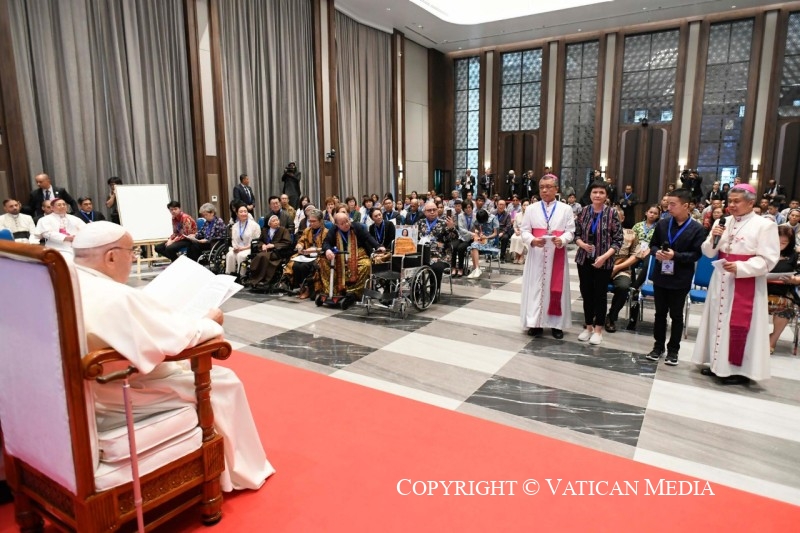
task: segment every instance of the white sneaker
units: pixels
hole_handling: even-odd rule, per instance
[[[482,271],[480,268],[476,268],[466,277],[471,278],[477,278],[481,276],[482,275]]]
[[[580,335],[578,336],[578,340],[581,341],[587,341],[592,337],[593,333],[587,329],[584,329]]]
[[[596,333],[596,332],[591,335],[589,342],[589,343],[593,345],[597,345],[601,344],[602,340],[602,334]]]

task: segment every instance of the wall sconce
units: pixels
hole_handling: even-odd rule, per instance
[[[491,169],[491,162],[488,160],[484,162],[484,170],[489,169]]]
[[[606,171],[607,166],[601,165],[599,169],[600,171],[601,176],[604,176]]]
[[[679,163],[679,167],[681,171],[682,171],[686,170],[687,166],[687,161],[685,160],[680,160]]]
[[[752,168],[750,181],[753,182],[757,182],[758,179],[759,165],[756,161],[752,163]]]

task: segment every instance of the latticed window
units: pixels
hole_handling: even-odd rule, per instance
[[[542,49],[536,49],[502,54],[501,95],[501,104],[500,127],[501,131],[511,131],[534,130],[538,129],[540,122],[542,54]]]
[[[564,186],[571,185],[577,189],[582,189],[588,172],[592,171],[596,111],[597,85],[599,50],[599,41],[592,41],[584,43],[571,44],[566,47],[566,58],[563,124],[563,134],[560,178]]]
[[[472,169],[472,176],[478,176],[479,133],[480,113],[480,61],[479,56],[455,60],[455,157],[454,168],[456,177],[463,176],[467,168]]]
[[[790,15],[788,26],[784,59],[782,72],[780,98],[778,112],[780,117],[795,117],[800,116],[800,12],[795,12]]]
[[[705,82],[698,163],[698,170],[703,178],[703,184],[709,188],[712,182],[732,183],[737,174],[740,157],[740,146],[746,107],[752,41],[754,25],[753,19],[711,25],[710,30]]]
[[[676,72],[678,57],[679,31],[674,30],[655,33],[629,36],[625,37],[620,109],[620,124],[636,124],[645,119],[650,123],[667,123],[672,122],[676,89]]]

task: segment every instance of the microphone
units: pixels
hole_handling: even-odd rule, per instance
[[[720,239],[721,235],[715,235],[713,241],[713,248],[717,248],[719,244]],[[719,219],[719,225],[720,227],[724,227],[726,223],[726,219],[723,217]]]

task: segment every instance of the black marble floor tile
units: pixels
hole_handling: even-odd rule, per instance
[[[416,311],[412,305],[405,318],[401,318],[399,314],[394,314],[382,309],[373,309],[368,316],[365,309],[359,308],[351,308],[336,315],[337,318],[343,319],[371,326],[380,326],[408,332],[413,332],[431,323],[434,319],[423,315]]]
[[[615,402],[608,401],[595,397],[518,380],[494,376],[469,397],[466,402],[521,417],[561,427],[630,445],[636,446],[644,417],[645,409]]]
[[[584,343],[556,340],[546,336],[531,341],[518,353],[533,355],[570,363],[642,377],[654,378],[658,363],[647,360],[643,354],[600,346],[594,346]]]
[[[253,346],[323,365],[341,369],[375,351],[375,348],[342,341],[325,337],[321,337],[308,333],[292,330],[252,344]]]
[[[466,296],[458,295],[455,291],[453,295],[448,294],[450,292],[446,292],[440,297],[440,301],[442,304],[454,307],[461,307],[469,304],[473,302],[476,298]]]

